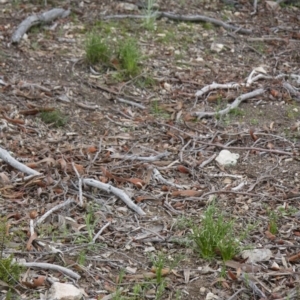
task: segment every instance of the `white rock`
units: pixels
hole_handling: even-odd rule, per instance
[[[132,11],[136,11],[138,10],[138,6],[134,4],[130,3],[121,3],[117,5],[117,9],[121,10]]]
[[[71,284],[67,284],[56,282],[51,286],[47,298],[47,300],[78,300],[82,299],[83,295],[81,291],[77,288]]]
[[[258,262],[263,261],[268,261],[272,255],[272,253],[270,249],[254,249],[252,250],[246,250],[242,251],[242,254],[241,254],[244,259],[248,258],[247,262],[250,263]]]
[[[239,157],[239,154],[233,153],[227,150],[222,150],[216,158],[216,160],[220,165],[225,166],[235,166]]]

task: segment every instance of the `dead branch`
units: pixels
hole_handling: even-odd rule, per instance
[[[70,204],[76,202],[73,199],[69,198],[68,200],[64,202],[59,204],[52,208],[48,211],[40,218],[35,222],[35,226],[39,225],[40,224],[49,216],[54,212]]]
[[[178,185],[165,179],[166,178],[163,178],[159,171],[155,168],[153,170],[153,177],[160,182],[167,185],[175,187],[179,189],[185,189],[186,187],[187,186]]]
[[[240,105],[240,103],[246,100],[257,96],[263,94],[266,90],[262,88],[261,88],[245,94],[244,94],[235,99],[233,103],[232,103],[226,108],[217,112],[197,112],[191,113],[192,116],[196,116],[199,119],[206,117],[212,117],[216,115],[222,115],[226,114],[232,110]]]
[[[217,143],[212,143],[204,142],[200,140],[198,140],[199,143],[204,144],[210,146],[214,146],[219,147],[223,149],[232,150],[246,150],[262,152],[266,152],[278,154],[292,156],[295,154],[291,152],[287,152],[279,150],[273,149],[269,149],[254,147],[242,147],[228,146]]]
[[[255,294],[262,298],[266,298],[265,294],[261,291],[253,281],[249,279],[248,274],[244,273],[243,273],[241,277],[243,281],[246,285],[247,286],[251,288]]]
[[[235,298],[240,292],[245,291],[247,290],[245,288],[241,288],[236,292],[229,298],[226,300],[234,300]]]
[[[9,153],[9,152],[4,149],[0,147],[0,159],[4,160],[6,163],[18,170],[29,175],[33,175],[37,176],[38,175],[42,175],[42,174],[32,169],[21,163],[12,157]]]
[[[108,193],[112,193],[121,199],[127,206],[140,215],[145,215],[146,213],[130,199],[128,195],[123,191],[122,190],[112,186],[113,185],[106,184],[96,180],[92,179],[83,179],[83,184],[85,184],[89,186],[95,187],[102,190],[106,191]]]
[[[115,99],[122,103],[125,103],[130,105],[135,106],[141,109],[145,109],[146,107],[144,105],[128,100],[118,97]]]
[[[170,153],[166,151],[166,152],[161,153],[155,156],[143,157],[135,155],[124,155],[114,154],[109,157],[114,158],[129,160],[134,160],[143,161],[152,162],[160,159],[164,157],[169,155]]]
[[[51,22],[52,21],[57,18],[63,18],[67,17],[70,13],[70,10],[67,10],[59,8],[55,8],[51,10],[50,10],[39,15],[33,15],[28,17],[28,18],[21,22],[21,23],[13,34],[12,37],[12,43],[19,43],[24,34],[32,27],[38,25]]]
[[[158,19],[163,18],[167,18],[171,20],[187,22],[205,22],[209,23],[225,28],[226,30],[230,30],[244,34],[251,34],[252,30],[245,29],[231,25],[228,24],[222,21],[209,17],[202,15],[190,15],[186,16],[173,14],[168,12],[157,12],[151,15],[150,17]],[[106,20],[115,19],[119,19],[132,18],[141,19],[150,18],[148,17],[150,16],[136,15],[115,15],[111,16],[103,16],[102,19]]]
[[[95,243],[98,238],[107,227],[110,226],[111,222],[109,222],[103,226],[94,237],[93,239],[93,243]]]
[[[199,91],[197,91],[195,95],[197,99],[210,91],[217,89],[228,89],[232,88],[236,89],[240,87],[241,85],[237,83],[232,82],[232,83],[223,84],[219,84],[214,82],[213,83],[204,87]]]
[[[246,34],[251,34],[252,30],[245,29],[224,23],[224,22],[213,18],[202,15],[193,15],[187,16],[177,15],[170,13],[166,12],[162,12],[157,14],[157,18],[163,18],[163,17],[167,18],[171,20],[179,21],[196,22],[204,22],[211,23],[218,26],[225,28],[226,30],[230,30],[241,33]]]
[[[76,168],[74,162],[72,162],[72,166],[74,171],[75,172],[77,177],[78,177],[78,182],[79,198],[79,203],[81,207],[83,207],[83,203],[82,188],[82,179],[80,175],[79,174],[79,173]]]
[[[206,160],[201,163],[199,167],[202,168],[203,168],[215,159],[218,154],[216,153],[214,154]]]
[[[48,263],[29,262],[18,262],[19,265],[30,268],[35,268],[48,269],[61,272],[62,273],[66,275],[75,279],[75,280],[79,280],[81,277],[80,275],[76,273],[71,270],[61,266]]]

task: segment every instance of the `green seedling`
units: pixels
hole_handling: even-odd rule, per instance
[[[250,124],[253,125],[258,125],[258,123],[259,123],[257,119],[254,118],[250,120]]]
[[[292,120],[299,118],[300,114],[300,109],[297,105],[293,104],[289,105],[288,104],[286,111],[287,117]]]
[[[55,111],[45,111],[40,114],[40,116],[43,122],[44,122],[47,124],[52,124],[56,127],[60,127],[64,126],[67,122],[67,118],[62,112],[58,110],[53,110]]]
[[[86,250],[82,250],[82,252],[81,250],[77,259],[77,263],[80,265],[84,266],[86,261]]]
[[[278,215],[275,211],[270,211],[268,212],[269,218],[269,231],[274,235],[278,233],[278,227],[277,225],[279,216]]]
[[[145,29],[150,30],[154,30],[155,28],[155,19],[154,15],[155,11],[154,9],[156,2],[156,0],[147,0],[147,5],[145,10],[144,11],[145,20],[144,21],[144,25]]]
[[[141,55],[136,42],[135,40],[130,38],[125,41],[123,41],[119,44],[118,51],[118,56],[122,70],[123,74],[124,72],[126,76],[136,76],[139,72],[139,67],[138,65],[140,61]]]
[[[213,24],[208,22],[206,22],[202,24],[203,28],[207,30],[211,30],[215,28]]]
[[[23,270],[23,267],[22,267],[13,261],[13,257],[12,255],[8,257],[4,257],[3,252],[5,248],[9,241],[9,238],[6,233],[7,228],[7,224],[5,219],[0,219],[0,279],[1,281],[6,283],[9,287],[9,291],[15,286],[18,284],[19,278]]]
[[[214,203],[209,205],[204,213],[203,218],[200,225],[193,225],[192,229],[191,239],[195,242],[197,251],[202,258],[208,259],[212,259],[219,253],[224,261],[230,260],[235,255],[240,251],[240,244],[241,240],[245,238],[247,234],[249,229],[237,236],[235,232],[235,220],[231,219],[225,218],[224,214],[222,213],[216,208]]]
[[[87,35],[85,45],[86,59],[88,63],[94,65],[98,63],[103,63],[108,64],[110,60],[110,54],[111,52],[108,45],[107,41],[98,33],[94,31],[93,31]]]

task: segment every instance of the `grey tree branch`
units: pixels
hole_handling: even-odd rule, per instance
[[[57,18],[63,18],[69,15],[70,14],[70,10],[66,10],[59,8],[55,8],[51,10],[43,13],[39,15],[34,15],[30,16],[20,23],[20,24],[12,36],[12,43],[19,43],[24,34],[32,27],[41,24],[50,22]]]
[[[233,103],[232,103],[226,108],[217,112],[195,112],[190,115],[195,116],[199,119],[206,117],[212,117],[216,115],[222,115],[227,114],[231,110],[239,106],[241,102],[245,101],[246,100],[262,94],[265,92],[265,89],[261,88],[245,94],[244,94],[236,98]]]
[[[37,176],[38,175],[42,175],[42,174],[32,169],[21,163],[11,156],[8,151],[0,147],[0,159],[1,159],[11,166],[20,171],[26,174],[31,175]]]
[[[130,199],[130,197],[123,191],[122,190],[112,186],[113,185],[106,184],[96,180],[92,179],[83,179],[83,184],[85,184],[89,186],[95,187],[102,190],[106,191],[108,193],[112,193],[121,199],[127,206],[140,215],[145,215],[146,213]]]

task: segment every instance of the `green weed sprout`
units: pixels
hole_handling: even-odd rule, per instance
[[[140,60],[141,55],[136,42],[134,39],[127,39],[127,40],[120,43],[118,50],[118,57],[120,61],[121,66],[126,76],[133,76],[137,75],[139,71],[139,67],[138,64]]]
[[[235,255],[239,252],[240,248],[240,242],[246,235],[244,231],[240,236],[237,237],[234,230],[235,228],[235,222],[233,219],[227,220],[221,212],[217,210],[214,204],[209,205],[204,214],[203,219],[200,226],[192,225],[192,232],[191,237],[196,245],[196,249],[199,253],[201,257],[207,259],[211,259],[219,253],[224,261],[230,260]]]
[[[102,38],[99,34],[94,31],[93,31],[87,35],[85,46],[86,58],[87,62],[93,65],[97,64],[98,63],[108,63],[110,59],[110,50],[106,40]]]
[[[64,126],[67,122],[67,118],[66,117],[62,112],[58,110],[53,110],[55,111],[45,111],[40,114],[42,121],[48,124],[52,124],[56,127],[60,127]]]

